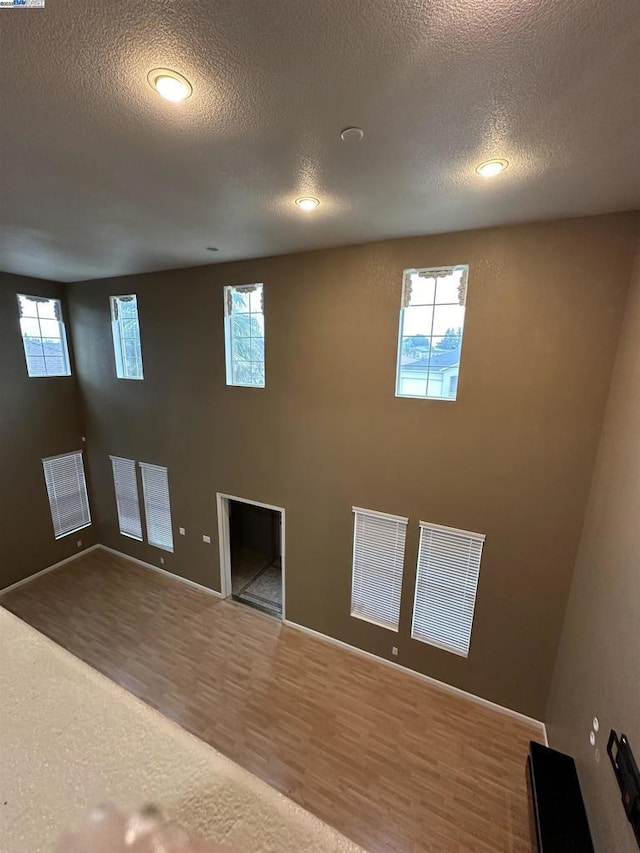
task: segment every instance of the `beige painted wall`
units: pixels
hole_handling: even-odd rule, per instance
[[[613,772],[605,750],[610,729],[626,733],[640,763],[640,546],[638,538],[640,515],[640,253],[639,249],[607,410],[588,509],[565,621],[547,714],[550,744],[575,756],[597,849],[619,853],[638,851],[631,828],[626,820]],[[597,716],[601,725],[597,740],[600,761],[588,739],[593,717]]]
[[[543,716],[590,480],[633,258],[637,216],[618,215],[410,239],[68,286],[86,415],[95,506],[101,519],[99,541],[157,565],[163,556],[168,570],[219,589],[215,494],[219,491],[286,507],[287,618],[388,658],[397,644],[400,663],[535,717]],[[394,381],[402,269],[470,263],[468,303],[458,402],[395,399]],[[419,519],[486,533],[470,657],[465,659],[409,639]],[[349,617],[352,532],[352,504],[409,517],[400,635]],[[173,556],[118,535],[109,453],[169,466],[174,528],[186,527]],[[267,386],[263,391],[225,386],[222,286],[257,281],[265,283]],[[108,295],[134,292],[138,294],[145,374],[143,383],[116,380],[109,321]],[[212,535],[212,545],[202,544],[202,533]]]
[[[16,293],[63,298],[64,287],[58,284],[0,273],[0,589],[26,577],[77,552],[78,537],[86,546],[94,543],[92,528],[55,542],[41,461],[44,457],[81,449],[82,430],[78,387],[75,373],[70,377],[28,378],[19,324]]]

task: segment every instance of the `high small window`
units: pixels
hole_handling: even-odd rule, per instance
[[[405,269],[403,281],[396,381],[396,396],[451,400],[455,400],[457,395],[464,324],[468,266],[457,266],[437,269]]]
[[[137,302],[137,295],[110,296],[112,330],[117,378],[143,380],[143,368]]]
[[[171,553],[174,549],[167,468],[140,462],[147,535],[148,543]]]
[[[398,631],[406,533],[408,519],[374,511],[353,507],[354,517],[354,530],[351,615],[391,630]]]
[[[91,525],[91,519],[83,463],[82,451],[80,451],[43,459],[44,476],[49,500],[55,538],[58,539]]]
[[[265,387],[265,324],[263,304],[263,284],[254,284],[241,286],[228,286],[224,288],[226,368],[226,380],[228,385],[259,387]]]
[[[18,294],[20,325],[25,353],[28,375],[34,377],[69,376],[71,372],[65,326],[62,315],[60,299],[31,296]]]
[[[468,657],[471,635],[484,535],[450,528],[420,521],[420,536],[412,629],[411,637],[463,656]]]
[[[111,456],[114,485],[120,533],[142,542],[142,530],[136,470],[136,461],[129,459]]]

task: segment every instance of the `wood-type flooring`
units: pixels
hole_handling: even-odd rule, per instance
[[[451,693],[419,679],[296,630],[243,605],[220,600],[99,548],[0,597],[2,605],[171,719],[272,785],[373,853],[380,851],[432,851],[436,853],[532,853],[524,766],[530,739],[542,740],[541,728]]]

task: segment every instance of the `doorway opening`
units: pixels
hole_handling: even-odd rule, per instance
[[[218,494],[218,505],[222,589],[225,596],[279,618],[284,619],[284,509],[230,496]]]

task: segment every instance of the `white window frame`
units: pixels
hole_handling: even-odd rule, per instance
[[[230,386],[254,388],[264,388],[266,384],[266,355],[265,351],[266,337],[266,319],[264,311],[264,283],[255,283],[247,285],[229,285],[224,287],[224,318],[225,342],[226,384]],[[262,361],[257,359],[249,360],[243,360],[250,366],[253,374],[253,365],[262,365],[263,382],[244,382],[236,381],[234,374],[234,366],[236,359],[233,329],[233,293],[251,293],[260,290],[261,312],[248,312],[249,319],[254,315],[262,316],[263,330],[263,356]],[[245,339],[251,342],[252,335]]]
[[[431,345],[434,336],[435,310],[438,306],[458,305],[465,308],[465,312],[461,326],[459,366],[461,362],[466,315],[466,298],[467,294],[469,266],[464,264],[433,268],[413,268],[404,270],[403,277],[398,336],[396,371],[395,396],[400,398],[430,400],[446,402],[456,402],[460,383],[457,382],[454,396],[445,395],[437,396],[428,394],[431,356],[433,349]],[[403,335],[405,315],[405,311],[411,307],[418,307],[410,305],[411,292],[411,276],[416,274],[421,277],[434,279],[435,284],[434,293],[434,302],[423,303],[423,307],[429,307],[433,308],[431,327],[424,336],[428,338],[430,343],[429,356],[429,362],[426,371],[426,383],[425,394],[417,394],[401,393],[401,381]],[[437,303],[437,282],[439,278],[444,278],[458,271],[462,272],[457,302],[445,303]],[[442,376],[442,385],[446,377]],[[457,376],[459,380],[459,369]]]
[[[123,294],[110,296],[111,325],[115,360],[116,376],[119,379],[144,381],[144,372],[137,295],[133,294]],[[135,306],[137,336],[133,338],[136,342],[139,353],[140,369],[140,374],[132,372],[125,354],[123,331],[123,325],[120,308],[120,303],[124,301],[132,301]]]
[[[71,368],[66,330],[62,309],[62,302],[60,298],[36,296],[22,293],[17,294],[19,320],[26,318],[38,321],[40,343],[42,348],[42,358],[46,369],[47,358],[44,352],[44,346],[41,325],[41,319],[58,323],[59,337],[63,351],[62,356],[64,365],[63,372],[31,373],[24,331],[20,322],[20,329],[24,352],[28,378],[44,378],[67,377],[71,375]],[[57,305],[57,318],[40,318],[37,306],[33,315],[24,315],[21,299],[34,303],[51,302]]]
[[[61,539],[91,525],[91,515],[84,468],[83,454],[81,450],[49,457],[42,459],[44,478],[49,503],[55,540]],[[56,482],[56,468],[61,473],[61,466],[66,463],[67,470],[63,472],[66,478],[75,478],[77,485],[77,502],[86,520],[73,526],[65,526],[64,519],[60,512],[61,508],[62,496],[59,492],[62,484]]]
[[[137,476],[137,466],[135,460],[110,455],[119,528],[120,534],[138,541],[143,541],[143,536]]]
[[[163,466],[140,462],[140,466],[142,481],[143,503],[145,516],[145,524],[148,543],[162,550],[172,553],[174,552],[174,543],[170,494],[168,478],[168,469]],[[169,532],[170,541],[156,537],[156,532],[159,528]],[[155,497],[164,491],[166,495],[166,501],[159,504]],[[158,479],[153,483],[152,478],[159,478],[161,482],[158,487]],[[164,515],[164,520],[160,517]]]
[[[411,635],[412,639],[428,644],[465,658],[469,655],[483,547],[486,535],[420,521],[420,537],[414,595]],[[440,553],[434,556],[432,551],[433,541],[440,541]],[[447,544],[450,552],[449,558],[442,550]],[[450,599],[450,607],[447,611],[447,595]],[[449,592],[443,594],[442,588],[448,588]]]
[[[399,628],[402,589],[408,518],[353,506],[354,518],[351,597],[350,616],[397,633]],[[394,552],[384,554],[380,546],[386,543],[387,535],[390,541],[395,536]],[[388,598],[388,617],[379,616],[381,608],[375,605]],[[367,520],[371,527],[371,542],[360,542],[358,538],[366,534]],[[372,596],[368,606],[363,600],[363,589]]]

